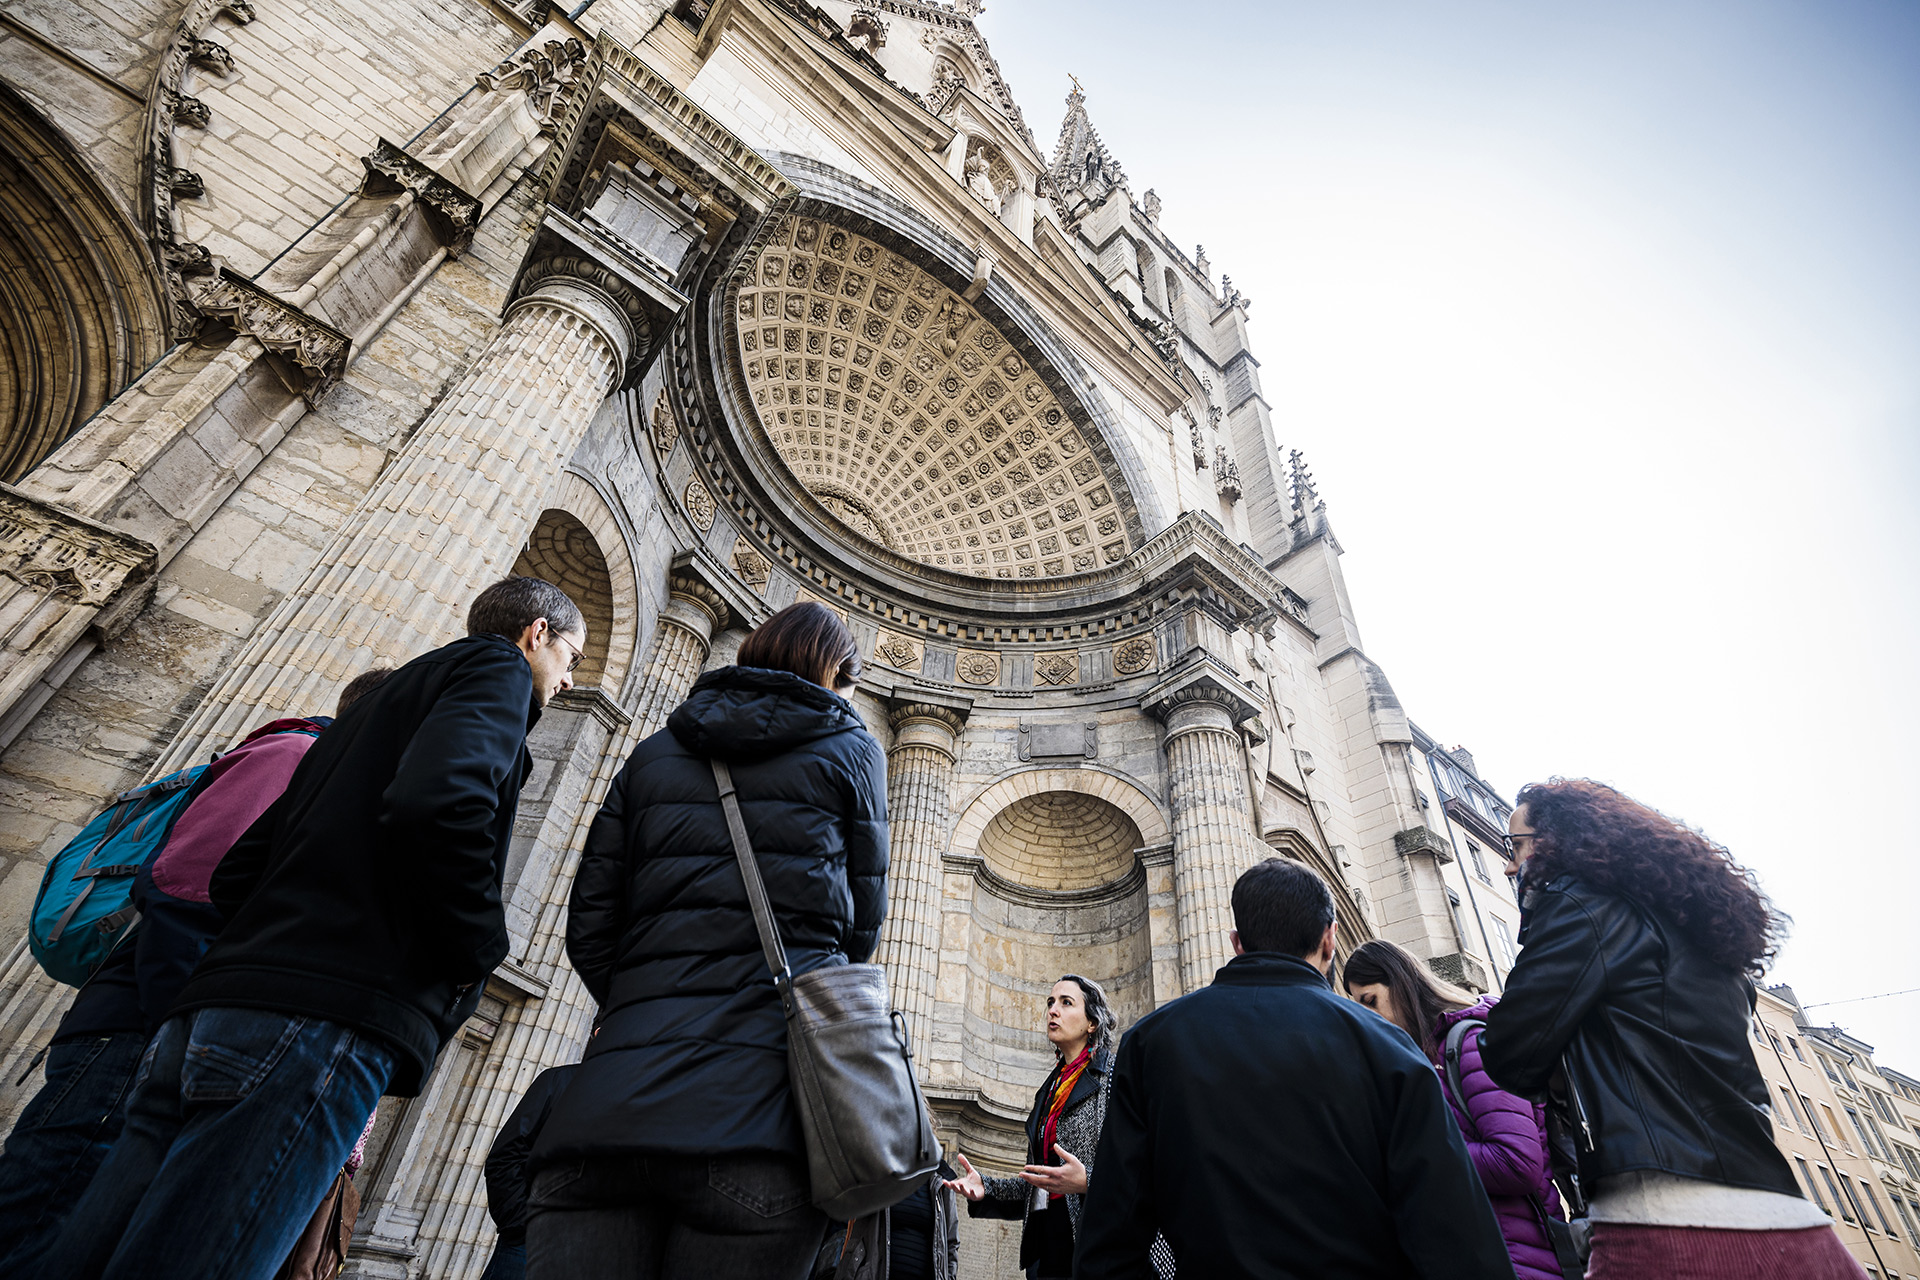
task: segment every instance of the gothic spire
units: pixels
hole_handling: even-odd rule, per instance
[[[1295,522],[1309,518],[1315,511],[1324,511],[1325,505],[1318,493],[1314,479],[1301,451],[1296,448],[1290,451],[1288,467],[1288,486],[1292,508],[1292,518]]]
[[[1049,171],[1055,187],[1065,198],[1069,192],[1080,192],[1090,201],[1096,201],[1110,190],[1127,184],[1127,178],[1119,163],[1101,140],[1087,113],[1085,92],[1075,79],[1074,86],[1066,100],[1067,109]]]

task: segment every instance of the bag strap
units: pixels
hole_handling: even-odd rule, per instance
[[[1485,1028],[1486,1022],[1476,1019],[1463,1019],[1454,1023],[1449,1029],[1443,1048],[1443,1083],[1450,1101],[1464,1115],[1476,1138],[1480,1136],[1470,1108],[1464,1095],[1461,1060],[1466,1036],[1473,1030]]]
[[[773,976],[784,1006],[791,1012],[791,970],[779,935],[761,873],[744,824],[729,766],[720,759],[710,761],[735,853],[767,964]]]

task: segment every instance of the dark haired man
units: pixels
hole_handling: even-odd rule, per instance
[[[50,1252],[43,1275],[73,1279],[120,1274],[234,1280],[272,1275],[288,1255],[383,1094],[415,1096],[442,1047],[477,1005],[484,981],[509,950],[499,889],[520,789],[530,766],[524,738],[553,694],[568,687],[588,639],[580,612],[556,586],[516,576],[483,591],[469,611],[468,636],[405,664],[335,721],[300,761],[287,788],[220,862],[209,888],[226,925],[191,977],[149,1048],[120,1138]]]
[[[1502,1236],[1428,1061],[1395,1026],[1333,992],[1327,981],[1335,946],[1335,907],[1326,883],[1303,864],[1274,857],[1244,872],[1232,892],[1234,957],[1208,986],[1145,1016],[1122,1041],[1076,1250],[1077,1280],[1151,1280],[1149,1252],[1156,1230],[1165,1234],[1181,1273],[1216,1280],[1318,1280],[1322,1277],[1511,1280],[1513,1272]]]

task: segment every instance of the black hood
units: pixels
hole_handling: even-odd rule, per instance
[[[690,753],[731,763],[750,763],[776,757],[795,748],[837,734],[866,728],[850,704],[833,692],[789,672],[730,665],[702,676],[685,702],[670,717],[667,728]]]

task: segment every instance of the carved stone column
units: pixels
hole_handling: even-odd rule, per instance
[[[888,758],[888,802],[891,843],[888,910],[875,959],[888,970],[893,1005],[907,1017],[923,1072],[930,1062],[927,1049],[931,1035],[942,923],[939,905],[941,858],[950,828],[949,798],[957,755],[957,741],[966,721],[967,708],[896,700],[889,711],[895,739]]]
[[[661,613],[648,651],[640,698],[633,711],[637,740],[658,731],[690,690],[700,674],[710,650],[713,636],[729,617],[729,607],[719,592],[690,574],[674,573],[669,578],[669,601]]]
[[[1168,789],[1174,829],[1173,870],[1182,990],[1191,991],[1207,984],[1232,955],[1228,934],[1232,928],[1231,891],[1240,873],[1273,853],[1255,834],[1243,751],[1236,726],[1258,709],[1235,689],[1231,674],[1210,660],[1200,661],[1146,694],[1142,706],[1166,725],[1163,747],[1168,763]]]
[[[578,446],[599,406],[651,340],[651,321],[638,291],[620,275],[581,254],[559,253],[534,262],[524,271],[504,323],[362,502],[328,550],[223,676],[171,746],[161,767],[175,768],[282,710],[324,711],[336,687],[374,662],[402,662],[458,636],[468,602],[480,590],[509,571],[560,467]]]

